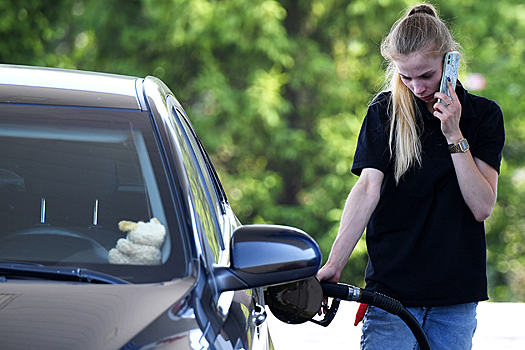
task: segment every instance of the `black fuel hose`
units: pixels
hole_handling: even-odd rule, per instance
[[[408,310],[397,300],[377,292],[365,290],[354,286],[338,283],[326,282],[322,281],[321,284],[324,296],[328,297],[337,298],[342,300],[353,301],[377,307],[401,318],[410,329],[414,335],[419,345],[421,350],[431,350],[431,348],[427,338],[420,324]]]

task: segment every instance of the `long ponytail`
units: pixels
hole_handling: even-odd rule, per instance
[[[439,18],[434,7],[427,4],[413,6],[407,13],[406,16],[397,21],[382,42],[381,47],[381,54],[388,62],[385,90],[391,91],[391,113],[389,137],[389,146],[391,155],[394,159],[394,175],[397,183],[412,166],[421,165],[421,156],[422,150],[415,103],[415,96],[401,80],[395,61],[402,57],[423,49],[427,55],[443,55],[451,49],[459,49],[459,45],[453,38],[447,27]]]
[[[394,175],[397,182],[408,169],[417,164],[421,166],[421,142],[419,136],[420,132],[416,118],[416,114],[413,94],[401,80],[397,69],[394,64],[390,69],[392,76],[390,80],[389,89],[392,94],[392,98],[390,106],[391,110],[391,115],[389,133],[389,145],[391,154],[395,154],[394,171]]]

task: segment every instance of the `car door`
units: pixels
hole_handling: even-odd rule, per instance
[[[169,95],[167,102],[174,127],[179,135],[179,139],[185,159],[196,211],[202,228],[202,236],[203,251],[208,266],[214,265],[227,266],[229,262],[229,244],[232,233],[240,224],[228,205],[225,194],[215,171],[202,145],[183,110],[173,98]],[[204,305],[208,315],[215,312],[216,322],[221,323],[220,330],[214,335],[213,346],[218,349],[266,349],[267,335],[263,293],[261,289],[250,289],[233,292],[225,292],[220,295],[213,295],[210,305]]]
[[[231,305],[221,333],[227,335],[236,332],[245,338],[245,343],[249,345],[246,349],[259,350],[270,349],[270,340],[268,331],[267,312],[266,314],[264,295],[262,287],[252,289],[222,293],[233,295]],[[226,233],[229,230],[234,230],[238,225],[238,221],[228,205],[225,214],[226,219],[224,229]],[[243,348],[241,342],[238,347],[233,348],[238,349]],[[231,224],[233,220],[236,224]]]

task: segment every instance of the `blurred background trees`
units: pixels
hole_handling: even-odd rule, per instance
[[[19,0],[0,2],[0,62],[99,71],[138,76],[155,75],[167,83],[185,108],[214,161],[231,203],[243,223],[276,223],[300,227],[318,240],[326,260],[337,230],[346,197],[357,179],[350,171],[358,133],[368,103],[383,82],[383,61],[379,53],[381,39],[405,8],[416,3],[408,0],[320,0],[315,1],[273,0]],[[500,0],[497,5],[473,0],[444,0],[433,2],[465,49],[467,65],[459,77],[471,92],[496,100],[504,111],[507,139],[499,185],[499,199],[493,215],[487,222],[490,297],[495,301],[525,301],[525,120],[522,116],[525,109],[525,37],[525,5],[519,0]],[[364,269],[367,260],[365,244],[362,239],[344,271],[343,281],[362,286]]]

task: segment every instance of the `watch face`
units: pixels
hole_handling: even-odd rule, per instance
[[[458,147],[461,152],[465,152],[469,149],[469,145],[466,139],[462,139],[458,144]]]
[[[462,139],[455,146],[454,144],[450,144],[448,148],[450,152],[450,153],[454,153],[465,152],[469,150],[469,145],[466,139]]]

